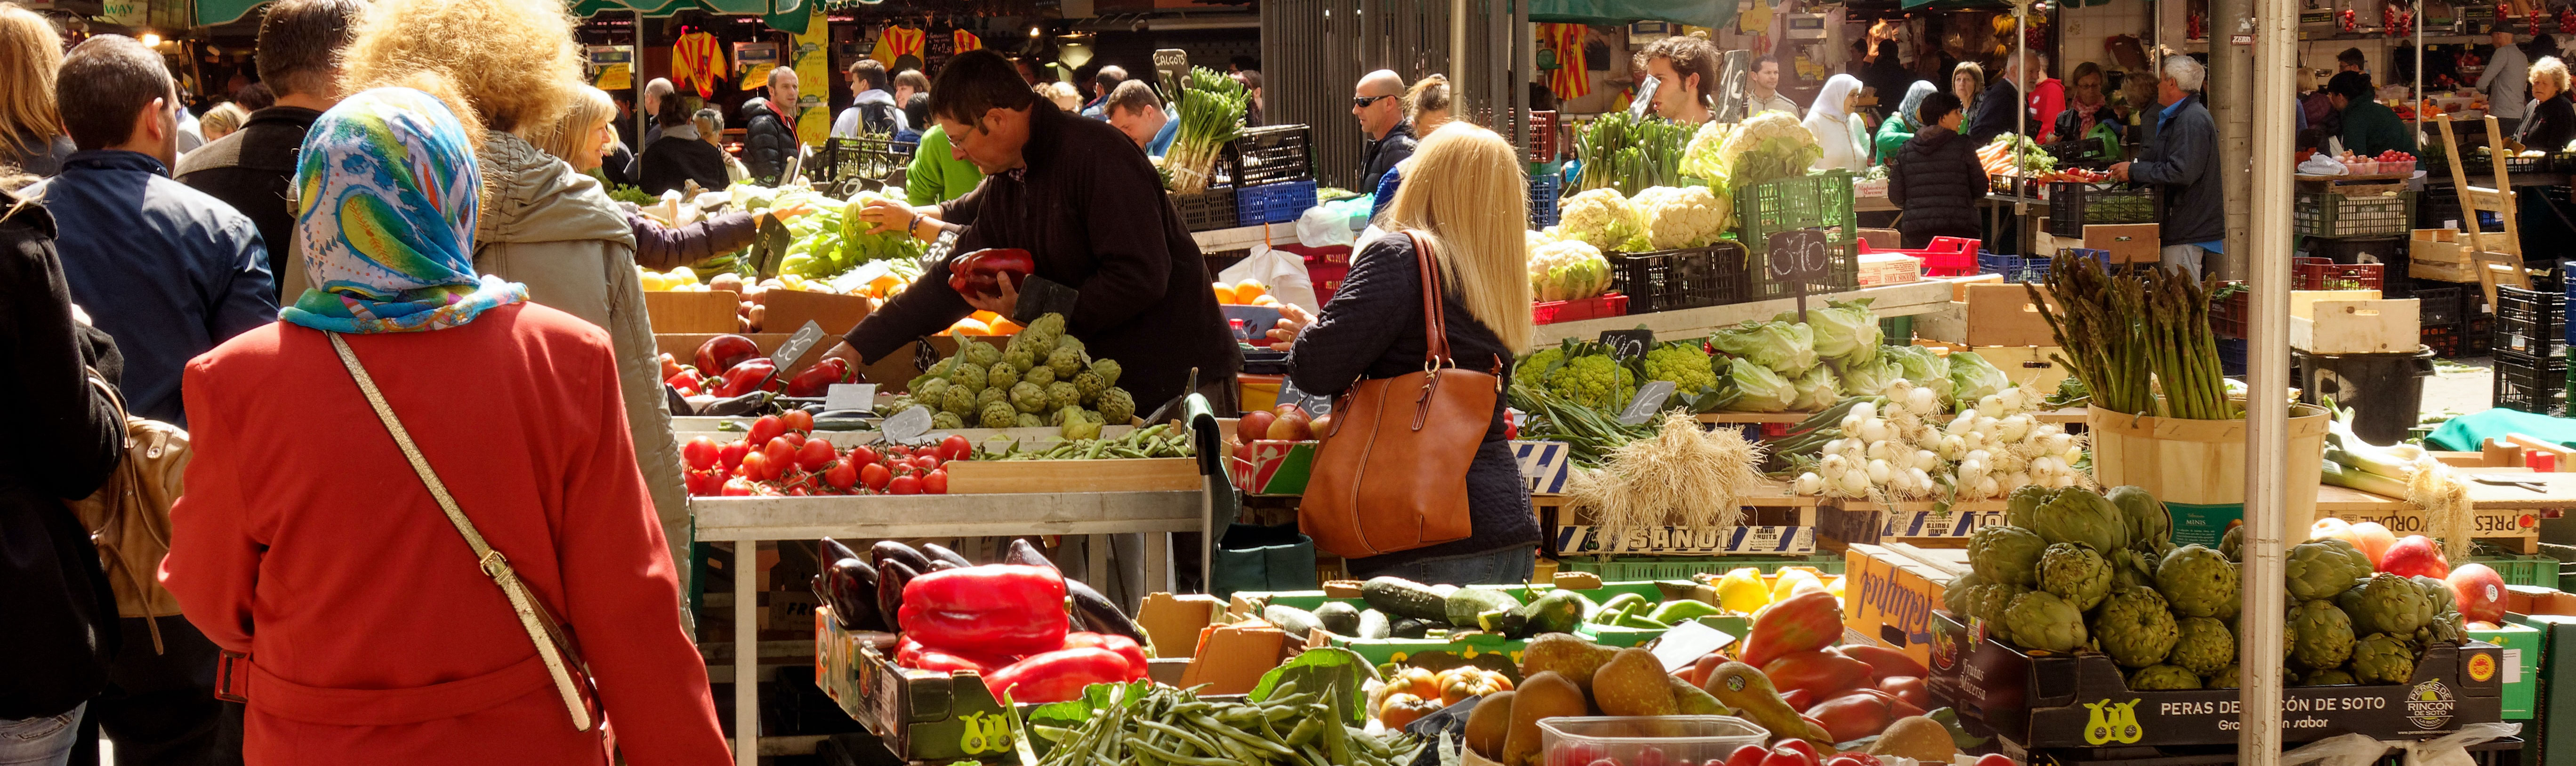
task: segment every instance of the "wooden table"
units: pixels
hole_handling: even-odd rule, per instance
[[[1747,321],[1766,321],[1778,313],[1796,311],[1796,299],[1784,298],[1726,305],[1537,325],[1533,334],[1531,350],[1554,348],[1567,337],[1584,341],[1596,340],[1602,331],[1632,329],[1642,325],[1661,336],[1680,337],[1699,335]],[[1881,318],[1929,313],[1948,307],[1953,291],[1954,278],[1927,278],[1921,281],[1867,287],[1839,293],[1809,295],[1809,308],[1823,308],[1826,300],[1874,299],[1870,310]]]

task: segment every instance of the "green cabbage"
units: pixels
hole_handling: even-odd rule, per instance
[[[1985,396],[1999,393],[2012,385],[2007,376],[1999,369],[1972,351],[1958,351],[1950,354],[1948,375],[1953,388],[1951,396],[1955,409],[1973,408],[1977,400]]]
[[[1797,397],[1792,403],[1790,409],[1807,412],[1821,411],[1830,408],[1841,399],[1839,382],[1829,367],[1819,364],[1791,381],[1797,392]]]
[[[1788,410],[1798,397],[1798,391],[1791,381],[1760,364],[1744,358],[1735,358],[1730,361],[1722,384],[1733,388],[1739,394],[1729,409],[1736,411],[1757,412],[1778,412]]]
[[[1819,362],[1810,326],[1794,322],[1773,321],[1769,322],[1748,322],[1735,327],[1719,329],[1711,334],[1710,342],[1713,347],[1730,355],[1749,359],[1773,371],[1789,375],[1801,374]]]
[[[1877,319],[1867,306],[1873,299],[1865,299],[1851,302],[1829,301],[1826,308],[1808,310],[1806,323],[1813,331],[1814,347],[1818,356],[1849,363],[1867,362],[1876,358],[1883,335]],[[1782,312],[1774,317],[1775,322],[1797,321],[1796,312]]]
[[[1890,355],[1883,354],[1868,362],[1847,363],[1842,366],[1842,385],[1844,393],[1855,396],[1880,395],[1889,384],[1905,377],[1904,368]]]
[[[1895,360],[1902,371],[1903,377],[1916,385],[1933,389],[1936,395],[1946,400],[1951,396],[1953,386],[1949,376],[1950,359],[1929,348],[1907,345],[1882,346],[1882,357]]]

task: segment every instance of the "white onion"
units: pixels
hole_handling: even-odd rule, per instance
[[[1875,405],[1871,402],[1863,401],[1856,404],[1853,408],[1851,413],[1865,420],[1875,416],[1877,412]]]
[[[1801,495],[1815,495],[1821,493],[1823,485],[1822,478],[1815,472],[1808,472],[1800,475],[1795,482],[1795,493]]]
[[[1975,459],[1962,460],[1957,469],[1957,473],[1961,478],[1972,480],[1987,476],[1988,466],[1983,460]]]
[[[2000,486],[1996,479],[1990,475],[1983,475],[1976,480],[1974,495],[1978,498],[1991,498],[2002,494]]]
[[[1889,435],[1889,430],[1885,420],[1873,418],[1861,423],[1859,435],[1865,442],[1880,442],[1886,440]]]
[[[2026,415],[2012,415],[1999,421],[1995,432],[2002,442],[2015,443],[2019,442],[2028,434],[2031,421]]]
[[[1980,449],[1972,449],[1963,454],[1963,460],[1973,460],[1985,462],[1991,465],[1993,458],[1992,454],[1986,450]]]
[[[1865,496],[1869,488],[1869,478],[1863,471],[1853,470],[1843,473],[1839,478],[1839,488],[1843,494],[1853,497]]]
[[[2072,437],[2054,424],[2044,424],[2041,428],[2046,429],[2041,438],[2042,448],[2051,452],[2064,452],[2072,446]]]
[[[1821,449],[1821,453],[1826,454],[1836,454],[1842,451],[1846,440],[1838,438],[1825,443]]]
[[[2001,407],[2008,411],[2018,412],[2023,409],[2024,401],[2024,393],[2016,386],[2015,388],[2008,388],[1996,395]]]
[[[1999,396],[1992,394],[1980,397],[1976,402],[1977,406],[1980,410],[1992,412],[1999,412],[2005,409]]]
[[[1940,459],[1933,452],[1926,450],[1915,450],[1913,466],[1927,470],[1938,467]]]
[[[1939,405],[1937,396],[1929,388],[1916,388],[1906,394],[1909,409],[1918,413],[1926,415],[1937,414]]]
[[[1875,441],[1868,444],[1866,451],[1866,457],[1877,460],[1885,460],[1890,458],[1894,451],[1892,443],[1885,441]]]
[[[1851,466],[1851,462],[1841,454],[1826,454],[1819,463],[1820,470],[1829,473],[1836,473],[1847,469]]]
[[[1887,483],[1892,469],[1886,460],[1874,459],[1868,462],[1866,466],[1866,474],[1871,484],[1883,485]]]
[[[1845,416],[1839,423],[1840,430],[1847,435],[1857,435],[1861,424],[1865,421],[1866,417],[1855,411]]]
[[[2053,486],[2057,488],[2069,488],[2075,486],[2076,482],[2075,474],[2069,473],[2057,475],[2054,479]]]
[[[1948,458],[1955,458],[1964,454],[1967,450],[1964,438],[1957,435],[1952,435],[1941,438],[1941,455]]]
[[[2082,460],[2083,454],[2081,450],[2070,445],[2059,457],[2067,466],[2071,467]]]

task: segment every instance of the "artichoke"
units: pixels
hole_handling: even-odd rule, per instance
[[[1014,427],[1023,428],[1042,428],[1048,425],[1043,417],[1030,413],[1019,413],[1015,419]]]
[[[1074,410],[1068,411],[1060,428],[1060,435],[1066,439],[1096,439],[1101,435],[1102,423],[1094,416]]]
[[[1065,335],[1066,320],[1061,314],[1049,313],[1030,323],[1014,339],[1026,338],[1028,346],[1036,356],[1043,357],[1053,351],[1060,342],[1067,339]]]
[[[957,415],[961,418],[978,410],[977,393],[961,385],[951,385],[944,392],[941,401],[941,410]]]
[[[929,378],[907,388],[914,400],[937,409],[944,400],[944,393],[951,386],[945,376]]]
[[[2410,581],[2414,582],[2425,595],[2431,606],[2431,611],[2437,615],[2443,612],[2453,611],[2455,608],[2453,592],[2444,580],[2422,575],[2409,576]]]
[[[2133,690],[2193,690],[2202,688],[2200,676],[2187,669],[2174,665],[2160,664],[2141,668],[2134,672],[2128,680],[2128,687]]]
[[[1003,354],[1000,350],[989,344],[971,337],[960,338],[957,356],[962,357],[965,364],[988,368],[993,364],[1002,360]]]
[[[1016,424],[1018,412],[1009,403],[998,401],[984,405],[980,413],[979,425],[984,428],[995,429],[1011,428]]]
[[[1103,358],[1094,360],[1088,371],[1098,377],[1103,387],[1116,386],[1123,370],[1122,366],[1115,360]]]
[[[1087,370],[1074,374],[1070,383],[1076,387],[1079,395],[1077,403],[1086,406],[1095,406],[1095,403],[1108,386],[1095,374]]]
[[[2293,606],[2286,624],[2295,637],[2290,659],[2298,665],[2311,669],[2327,669],[2341,666],[2350,658],[2355,638],[2352,624],[2347,614],[2333,604],[2323,600],[2309,600]]]
[[[1969,607],[1975,596],[1974,589],[1988,584],[1981,574],[1971,573],[1955,578],[1945,586],[1943,593],[1943,608],[1954,616],[1963,621],[1970,617],[1971,611]]]
[[[2209,675],[2236,662],[2237,656],[2235,637],[2225,624],[2215,619],[2203,617],[2188,617],[2178,621],[2178,638],[2167,659],[2168,663],[2182,667],[2199,675]]]
[[[1124,389],[1112,386],[1106,389],[1096,402],[1096,408],[1103,418],[1104,422],[1122,424],[1130,423],[1136,415],[1136,404],[1131,394]]]
[[[2122,588],[2111,591],[2095,614],[2092,631],[2102,650],[2122,667],[2140,668],[2164,662],[2178,641],[2178,626],[2166,602],[2156,591],[2145,588]]]
[[[2468,639],[2464,617],[2456,611],[2443,611],[2416,632],[2415,641],[2420,645],[2428,647],[2440,643],[2460,643]]]
[[[2179,616],[2233,618],[2241,607],[2241,596],[2237,566],[2216,551],[2194,544],[2178,548],[2167,554],[2156,567],[2157,590],[2167,598]]]
[[[2417,650],[2405,639],[2383,633],[2374,633],[2358,641],[2354,648],[2351,666],[2353,676],[2361,683],[2406,683],[2412,679]]]
[[[2099,495],[2083,488],[2066,488],[2056,492],[2037,510],[2031,530],[2049,543],[2081,543],[2102,552],[2126,547],[2129,537],[2129,525],[2121,510]]]
[[[1059,351],[1069,349],[1082,356],[1085,366],[1090,362],[1085,343],[1078,338],[1060,332],[1051,351]]]
[[[970,364],[962,364],[948,374],[952,384],[978,393],[987,386],[986,371],[989,367]]]
[[[1079,406],[1081,402],[1078,388],[1072,383],[1060,380],[1049,384],[1045,388],[1046,409],[1052,410]]]
[[[2300,685],[2311,686],[2350,685],[2360,683],[2352,673],[2339,668],[2315,670],[2302,680]]]
[[[1048,355],[1045,362],[1059,380],[1069,380],[1087,366],[1085,358],[1077,343],[1061,345]]]
[[[1044,412],[1048,410],[1049,398],[1042,386],[1024,381],[1014,385],[1009,392],[1010,403],[1018,412],[1031,413]]]
[[[965,427],[962,415],[954,412],[944,410],[934,414],[932,420],[932,428],[940,430],[957,430]]]
[[[1978,595],[1977,602],[1972,606],[1973,616],[1987,623],[1990,631],[2004,631],[2004,617],[2008,607],[2022,595],[2032,592],[2029,588],[2017,585],[1991,584],[1982,588]]]
[[[2087,635],[2081,610],[2056,595],[2042,591],[2034,591],[2017,596],[2004,612],[2004,626],[2014,642],[2028,649],[2061,652],[2070,652],[2086,643]]]
[[[1020,382],[1035,384],[1042,387],[1056,381],[1056,377],[1052,368],[1045,365],[1040,364],[1023,371]]]
[[[2150,554],[2126,548],[2110,552],[2106,557],[2112,567],[2114,587],[2128,587],[2153,588],[2154,583],[2152,562],[2157,559]]]
[[[1969,562],[1973,570],[1990,582],[2028,587],[2037,583],[2036,565],[2049,544],[2031,530],[2009,525],[1993,525],[1980,528],[1971,535],[1969,541]]]
[[[979,412],[984,408],[995,403],[1008,404],[1008,390],[992,387],[988,387],[977,393],[975,404]]]
[[[2091,548],[2075,544],[2051,544],[2045,549],[2036,569],[2038,589],[2057,595],[2073,604],[2080,610],[2089,610],[2102,601],[2114,583],[2109,562]]]
[[[2231,561],[2242,563],[2241,548],[2244,534],[2242,525],[2236,525],[2230,527],[2221,538],[2219,551]]]
[[[1016,373],[1024,374],[1035,366],[1036,358],[1026,347],[1017,347],[1005,353],[1003,361],[1013,367]]]
[[[2352,586],[2355,580],[2371,574],[2365,558],[2357,570],[2353,565],[2355,560],[2336,548],[2351,549],[2350,544],[2336,538],[2324,538],[2298,544],[2290,548],[2284,562],[2284,578],[2288,593],[2295,602],[2331,598]]]
[[[2164,504],[2143,488],[2131,486],[2113,488],[2105,497],[2119,510],[2128,524],[2130,547],[2149,553],[2163,553],[2158,544],[2170,542],[2171,517]]]
[[[2028,529],[2036,526],[2038,509],[2047,503],[2054,491],[2032,483],[2016,489],[2007,496],[2007,523],[2013,526]]]
[[[2381,572],[2362,580],[2334,598],[2336,605],[2349,615],[2355,634],[2385,633],[2396,636],[2409,636],[2435,616],[2432,606],[2419,585],[2402,576]]]
[[[1006,361],[998,361],[987,368],[986,377],[986,384],[988,388],[999,388],[1007,390],[1020,380],[1020,370]]]
[[[2203,678],[2203,688],[2211,689],[2230,688],[2238,688],[2241,669],[2237,664],[2231,664]]]

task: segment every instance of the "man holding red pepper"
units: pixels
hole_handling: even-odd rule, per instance
[[[1078,291],[1066,324],[1093,357],[1115,359],[1126,369],[1121,381],[1145,412],[1185,393],[1191,369],[1198,370],[1199,389],[1220,412],[1231,412],[1240,354],[1215,298],[1201,253],[1166,196],[1154,167],[1116,127],[1064,113],[1030,91],[1007,59],[989,51],[973,51],[951,58],[931,90],[931,110],[958,155],[988,174],[976,191],[940,205],[913,208],[891,201],[874,201],[859,214],[879,231],[900,229],[929,240],[946,228],[963,227],[947,268],[929,269],[918,281],[858,324],[831,353],[873,361],[980,309],[1014,317],[1021,289],[1015,278],[994,278],[997,272],[1025,272]]]

